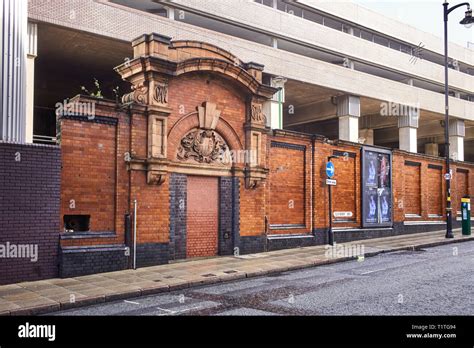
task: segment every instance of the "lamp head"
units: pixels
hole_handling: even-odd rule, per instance
[[[463,25],[467,28],[471,28],[474,24],[474,19],[472,15],[472,11],[471,9],[467,9],[469,10],[465,12],[465,18],[459,22]]]

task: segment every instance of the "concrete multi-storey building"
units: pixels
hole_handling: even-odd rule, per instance
[[[132,55],[129,42],[143,33],[156,32],[177,39],[205,41],[228,50],[246,61],[257,61],[265,66],[264,82],[284,89],[267,108],[272,127],[319,133],[331,137],[443,156],[444,75],[442,39],[354,4],[337,2],[261,0],[255,1],[216,1],[182,0],[160,1],[145,0],[79,1],[48,1],[36,0],[30,2],[28,15],[30,42],[38,41],[38,53],[34,48],[28,57],[36,57],[35,86],[30,86],[35,96],[33,105],[29,105],[29,121],[35,115],[34,139],[55,135],[54,104],[79,92],[81,85],[92,86],[94,76],[102,81],[104,93],[112,96],[111,90],[117,80],[112,68]],[[450,73],[451,157],[474,161],[474,55],[473,50],[450,43]],[[410,107],[411,116],[398,111],[398,104]],[[394,113],[382,117],[385,102]],[[341,107],[347,100],[351,108]]]
[[[338,185],[334,192],[334,219],[338,241],[359,239],[442,228],[446,200],[443,181],[444,129],[450,127],[450,156],[453,161],[453,202],[457,213],[460,197],[473,192],[474,162],[474,51],[450,44],[450,125],[444,125],[444,63],[441,39],[351,3],[267,0],[206,1],[202,0],[29,0],[28,11],[13,0],[2,0],[2,41],[16,54],[6,55],[1,60],[3,76],[16,72],[15,84],[2,90],[2,141],[10,142],[61,143],[62,154],[60,230],[61,234],[60,273],[66,276],[127,267],[130,261],[132,201],[139,199],[138,262],[144,266],[174,259],[232,253],[237,246],[242,253],[327,242],[328,204],[323,169],[328,156],[338,155]],[[212,143],[233,150],[255,151],[256,158],[227,167],[215,167],[215,157],[203,164],[202,151],[214,150]],[[90,116],[60,113],[77,93],[90,95],[72,99],[73,103],[95,106]],[[214,139],[191,151],[201,133]],[[210,210],[200,211],[206,203]]]

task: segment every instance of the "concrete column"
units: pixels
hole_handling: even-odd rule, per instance
[[[343,62],[342,63],[343,67],[353,70],[354,70],[355,66],[353,61],[352,60],[348,58],[344,58]]]
[[[167,10],[167,15],[168,19],[175,20],[175,9],[172,7],[167,7],[166,5],[165,9]]]
[[[419,110],[412,109],[410,108],[407,115],[399,116],[398,122],[399,132],[399,149],[410,152],[417,153],[417,130],[419,123]]]
[[[27,62],[26,58],[27,38],[27,5],[28,1],[8,0],[2,0],[0,3],[0,47],[3,47],[0,56],[0,140],[11,142],[15,142],[24,143],[26,130],[26,103],[27,99],[26,86],[26,68]]]
[[[405,81],[407,85],[412,86],[414,85],[414,80],[411,78],[407,78],[409,79],[403,80]]]
[[[365,128],[359,130],[359,136],[360,140],[364,139],[363,144],[368,145],[374,145],[374,131],[373,129]]]
[[[272,87],[280,88],[280,91],[275,94],[271,100],[264,103],[263,107],[263,111],[266,118],[267,123],[266,125],[272,129],[283,129],[283,105],[285,102],[285,84],[287,80],[282,77],[273,77],[270,83]],[[291,117],[291,113],[289,116]]]
[[[278,42],[277,38],[273,37],[271,39],[271,46],[274,48],[278,48]]]
[[[465,125],[464,120],[452,119],[451,121],[450,119],[449,130],[450,154],[449,154],[451,159],[460,161],[464,161],[464,145],[465,129]]]
[[[425,154],[435,156],[439,156],[439,147],[437,143],[426,143],[425,146]]]
[[[359,136],[359,129],[360,107],[360,98],[356,96],[345,95],[337,98],[337,116],[339,119],[339,139],[354,142],[358,142]]]
[[[27,53],[26,84],[27,93],[26,110],[26,122],[25,141],[28,143],[33,143],[34,109],[34,91],[35,69],[35,60],[37,56],[37,23],[28,23],[28,27],[27,31],[28,37]]]

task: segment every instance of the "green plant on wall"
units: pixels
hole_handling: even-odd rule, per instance
[[[85,86],[81,86],[81,90],[87,94],[88,95],[92,97],[103,99],[104,98],[102,92],[101,87],[99,81],[95,78],[94,77],[95,92],[90,92]]]
[[[98,79],[94,77],[94,84],[95,90],[91,91],[84,86],[81,86],[81,91],[85,94],[92,97],[101,99],[105,99],[103,94],[101,85]],[[112,91],[114,95],[117,102],[120,100],[120,90],[119,86],[116,86],[116,87],[112,89]]]

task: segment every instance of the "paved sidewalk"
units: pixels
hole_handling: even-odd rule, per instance
[[[54,279],[0,286],[0,315],[32,315],[41,314],[99,303],[171,291],[195,286],[258,276],[273,273],[310,267],[325,264],[350,260],[355,257],[339,257],[331,258],[326,256],[327,246],[315,246],[295,249],[290,249],[233,257],[222,257],[200,260],[188,261],[133,270],[129,270],[65,279]],[[460,230],[455,230],[455,238],[448,240],[444,238],[444,231],[415,234],[337,244],[339,246],[364,245],[365,258],[386,252],[434,246],[473,240],[474,236],[461,236]]]

